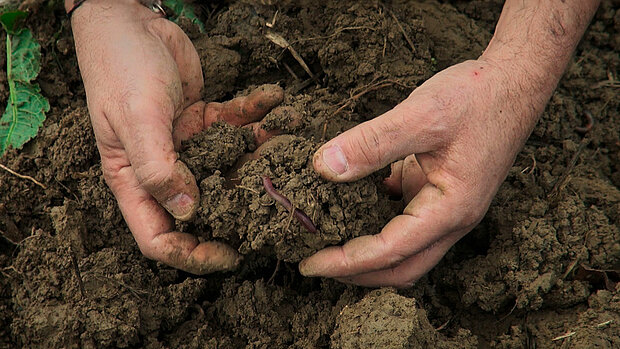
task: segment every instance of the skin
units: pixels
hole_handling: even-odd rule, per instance
[[[200,242],[195,236],[174,231],[173,219],[188,220],[195,214],[199,201],[199,191],[194,177],[184,163],[178,160],[177,154],[181,141],[188,138],[219,120],[261,131],[259,120],[283,99],[283,89],[274,85],[263,86],[248,96],[238,98],[226,103],[206,103],[200,100],[200,93],[204,83],[198,54],[188,38],[179,27],[133,0],[88,0],[73,12],[72,23],[78,61],[85,87],[90,115],[101,159],[104,178],[115,196],[125,219],[140,249],[145,256],[195,274],[234,269],[239,264],[240,258],[235,250],[219,242]],[[257,141],[264,142],[271,134],[257,131]],[[72,0],[65,4],[67,9],[72,8]]]
[[[356,180],[392,163],[393,173],[385,182],[392,190],[403,195],[408,204],[403,213],[387,224],[380,234],[354,239],[342,246],[327,248],[304,260],[299,267],[303,275],[332,277],[345,282],[369,286],[391,285],[401,287],[409,286],[434,266],[451,246],[478,224],[553,92],[579,40],[599,4],[598,0],[507,0],[493,38],[480,59],[460,63],[437,74],[415,90],[406,100],[387,113],[348,131],[328,142],[314,156],[314,168],[326,179],[341,182]],[[166,210],[178,218],[188,220],[196,210],[198,191],[192,175],[176,157],[175,144],[219,118],[257,129],[255,122],[267,111],[250,109],[240,114],[235,112],[245,101],[234,101],[227,105],[199,102],[199,92],[203,83],[197,53],[179,28],[132,0],[88,0],[73,14],[72,23],[78,59],[86,90],[91,118],[101,156],[104,175],[141,250],[146,256],[195,274],[234,268],[239,260],[236,252],[224,245],[208,242],[199,243],[193,236],[172,231],[172,220]],[[269,94],[258,94],[258,100],[273,101]],[[72,7],[72,0],[67,0],[66,7]]]
[[[379,234],[354,239],[341,246],[327,248],[301,262],[299,268],[303,275],[331,277],[349,283],[368,286],[409,286],[435,266],[451,246],[479,223],[543,110],[569,61],[570,57],[600,2],[593,0],[561,0],[556,1],[508,0],[505,4],[493,38],[480,59],[460,63],[437,74],[415,90],[406,100],[387,113],[347,131],[327,143],[315,153],[314,168],[326,179],[341,182],[356,180],[395,161],[392,175],[386,182],[393,190],[402,194],[408,203],[403,213],[389,222]]]

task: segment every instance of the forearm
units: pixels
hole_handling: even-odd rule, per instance
[[[514,74],[516,79],[524,79],[521,84],[524,89],[535,89],[544,106],[555,88],[567,65],[574,50],[597,9],[601,0],[507,0],[499,20],[493,37],[482,57],[510,70],[510,75]]]

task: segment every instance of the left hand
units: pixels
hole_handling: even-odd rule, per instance
[[[341,182],[359,179],[400,159],[404,159],[393,164],[391,177],[386,180],[388,186],[402,193],[408,203],[403,213],[390,221],[379,234],[359,237],[341,246],[329,247],[302,261],[299,267],[302,275],[332,277],[344,282],[368,286],[409,286],[435,266],[451,246],[476,226],[481,220],[543,109],[548,97],[546,92],[533,93],[525,77],[527,71],[514,68],[506,72],[495,62],[482,58],[453,66],[437,74],[415,90],[404,102],[385,114],[345,132],[322,146],[314,156],[314,167],[325,179]]]
[[[183,162],[178,159],[181,141],[190,138],[216,121],[224,121],[234,125],[252,128],[259,144],[271,135],[260,128],[259,120],[283,100],[283,90],[275,85],[261,87],[248,96],[236,98],[226,103],[207,103],[199,99],[204,83],[199,56],[190,40],[178,26],[150,10],[136,0],[88,0],[72,13],[72,25],[78,61],[86,92],[89,111],[101,159],[103,175],[118,202],[122,214],[140,249],[145,256],[182,270],[196,274],[235,269],[241,261],[237,251],[218,241],[201,241],[194,235],[176,231],[173,218],[189,221],[196,212],[199,204],[199,190],[194,176]]]

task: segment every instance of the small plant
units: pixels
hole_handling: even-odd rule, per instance
[[[11,11],[0,14],[0,23],[6,32],[6,56],[7,64],[6,71],[9,88],[9,97],[5,111],[0,119],[0,156],[2,156],[10,146],[14,148],[21,148],[24,144],[35,136],[45,120],[45,114],[50,108],[48,100],[40,94],[40,88],[37,84],[32,82],[38,75],[40,71],[40,46],[33,37],[31,31],[25,28],[20,28],[21,21],[28,15],[24,11]]]
[[[192,23],[196,24],[201,32],[205,32],[205,28],[204,25],[196,15],[193,10],[191,6],[185,3],[181,0],[164,0],[163,3],[166,7],[170,8],[173,12],[171,20],[177,23],[180,17],[185,17],[189,19]]]

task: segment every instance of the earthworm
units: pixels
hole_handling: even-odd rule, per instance
[[[587,122],[585,126],[581,127],[575,127],[575,131],[579,133],[585,134],[591,130],[594,124],[594,119],[591,112],[585,109],[584,113]]]
[[[295,217],[309,232],[314,233],[319,233],[316,227],[310,218],[301,210],[293,206],[289,199],[282,195],[275,189],[271,180],[268,176],[264,175],[262,178],[263,184],[265,188],[268,195],[272,197],[275,201],[279,203],[295,216]]]

